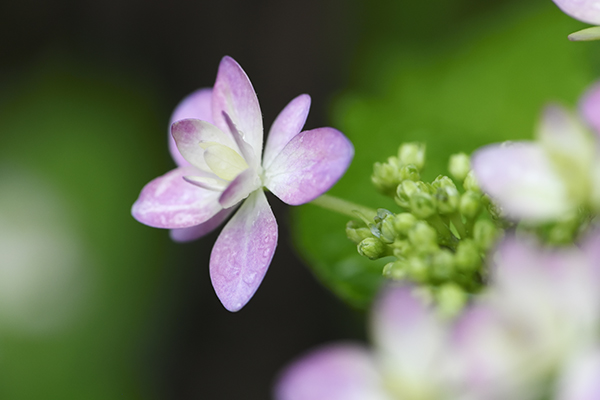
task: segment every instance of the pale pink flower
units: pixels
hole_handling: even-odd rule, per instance
[[[178,167],[146,185],[132,208],[132,214],[138,221],[154,227],[171,229],[171,237],[179,242],[197,239],[215,228],[239,207],[222,231],[213,248],[210,259],[210,274],[214,289],[224,306],[231,311],[238,311],[248,302],[258,288],[269,266],[277,244],[277,224],[264,193],[265,187],[287,204],[298,205],[311,201],[325,192],[343,175],[353,156],[353,146],[342,133],[332,128],[319,128],[301,132],[309,111],[310,99],[309,95],[300,95],[289,103],[278,116],[271,127],[263,155],[263,129],[261,112],[255,92],[245,72],[231,57],[224,57],[220,64],[214,88],[197,91],[184,100],[175,110],[172,119],[170,150]]]

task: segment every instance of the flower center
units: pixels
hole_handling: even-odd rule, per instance
[[[214,142],[204,142],[199,145],[205,149],[204,154],[205,161],[208,166],[218,177],[227,181],[232,181],[238,175],[249,167],[247,162],[239,153],[227,146]]]

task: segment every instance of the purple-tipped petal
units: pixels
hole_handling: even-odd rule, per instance
[[[571,208],[567,197],[566,188],[563,182],[555,172],[550,161],[540,147],[534,143],[524,142],[486,146],[476,151],[472,157],[472,167],[477,180],[483,191],[491,196],[494,201],[500,206],[509,218],[539,221],[556,218],[561,216]]]
[[[595,400],[600,399],[600,349],[593,349],[592,351],[582,354],[567,364],[567,368],[559,382],[558,393],[556,397],[557,400]]]
[[[302,94],[291,101],[280,113],[275,120],[269,132],[263,156],[263,165],[266,170],[273,160],[291,139],[299,133],[300,133],[304,125],[309,112],[311,100],[310,96],[306,94]]]
[[[223,209],[207,221],[201,224],[187,228],[175,229],[170,230],[170,236],[173,241],[178,242],[187,242],[195,240],[210,233],[220,225],[235,209],[235,207],[227,209]]]
[[[134,218],[140,222],[153,227],[171,229],[192,227],[207,221],[222,209],[218,201],[220,193],[200,188],[185,181],[183,177],[187,175],[195,175],[198,171],[193,167],[189,166],[175,169],[162,176],[155,179],[146,185],[141,192],[131,211]]]
[[[367,349],[359,345],[345,343],[322,347],[311,352],[285,369],[275,387],[274,394],[275,400],[393,400],[392,396],[387,394],[384,389],[374,361]]]
[[[192,93],[183,99],[176,107],[171,117],[169,127],[176,121],[190,118],[202,120],[212,123],[212,88],[202,88]],[[178,150],[174,139],[169,128],[168,138],[169,142],[169,150],[174,160],[178,166],[184,166],[189,164],[183,157]]]
[[[572,17],[584,22],[595,25],[600,25],[600,1],[596,0],[553,0],[558,7],[565,13]]]
[[[332,128],[318,128],[313,130],[302,132],[294,137],[275,158],[265,173],[266,181],[265,186],[284,202],[291,205],[303,204],[316,198],[331,188],[344,173],[351,162],[354,152],[351,142],[340,132]]]
[[[217,295],[227,310],[234,312],[240,310],[251,298],[262,281],[272,259],[277,243],[277,224],[274,216],[262,190],[256,190],[244,202],[240,208],[226,225],[219,236],[212,250],[210,261],[210,274],[213,286]]]
[[[252,192],[261,187],[261,183],[260,179],[254,170],[250,168],[248,168],[237,176],[222,193],[219,199],[221,206],[225,208],[230,208],[244,199]]]
[[[214,142],[228,147],[239,153],[239,149],[232,137],[213,125],[205,121],[194,119],[185,119],[176,122],[171,126],[172,135],[182,156],[191,164],[203,170],[210,171],[210,169],[207,165],[204,156],[205,149],[199,145],[203,142]]]
[[[221,61],[213,91],[212,107],[215,124],[224,132],[229,132],[229,127],[222,112],[227,113],[245,140],[253,149],[256,159],[260,159],[262,148],[263,133],[262,116],[256,94],[248,77],[236,61],[230,57],[225,56]]]
[[[580,101],[579,107],[582,115],[585,120],[595,131],[596,135],[600,135],[600,82],[598,82],[587,90]]]

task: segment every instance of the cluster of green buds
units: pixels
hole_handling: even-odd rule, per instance
[[[411,281],[430,293],[439,304],[457,310],[465,303],[469,293],[479,292],[485,282],[486,272],[483,268],[483,258],[493,245],[501,232],[488,210],[490,205],[489,199],[481,193],[471,170],[469,157],[465,154],[456,154],[451,157],[449,165],[450,177],[441,175],[432,182],[421,181],[421,172],[425,164],[425,145],[418,143],[407,143],[400,146],[397,156],[389,158],[386,163],[375,163],[372,181],[378,190],[394,199],[400,209],[397,213],[384,209],[379,209],[374,220],[350,221],[346,226],[347,237],[357,244],[359,254],[373,260],[388,256],[390,260],[383,269],[383,275],[389,279]],[[461,184],[462,190],[456,186],[455,181]]]

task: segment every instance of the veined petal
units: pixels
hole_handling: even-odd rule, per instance
[[[342,133],[332,128],[325,127],[303,132],[295,136],[279,153],[265,172],[265,186],[284,202],[291,205],[298,205],[311,201],[325,192],[344,174],[352,159],[354,152],[352,144]]]
[[[277,243],[277,224],[263,191],[257,190],[248,197],[236,213],[223,229],[216,242],[211,253],[210,264],[210,274],[213,286],[217,295],[227,310],[234,312],[240,310],[251,298],[262,281],[272,259]]]
[[[219,226],[235,209],[235,207],[227,209],[223,209],[207,221],[198,225],[187,228],[175,229],[170,230],[170,236],[173,241],[180,242],[187,242],[195,240],[209,233]]]
[[[600,2],[597,0],[553,0],[558,7],[564,12],[572,17],[584,22],[595,25],[600,25]]]
[[[306,94],[302,94],[291,101],[280,113],[275,120],[269,132],[263,156],[263,165],[266,170],[273,160],[293,137],[300,133],[304,125],[309,112],[311,100],[310,96]]]
[[[237,176],[222,193],[219,199],[219,201],[224,208],[228,208],[233,206],[247,197],[252,192],[260,188],[261,187],[261,183],[260,179],[254,170],[250,168],[248,168]]]
[[[204,142],[213,142],[230,148],[237,152],[238,148],[232,138],[213,125],[205,121],[194,119],[186,119],[175,122],[172,126],[171,131],[179,151],[184,158],[191,164],[202,170],[211,171],[207,165],[204,156],[205,148],[200,145]]]
[[[597,82],[590,88],[586,92],[582,97],[579,104],[579,107],[581,114],[586,122],[593,128],[597,136],[600,138],[600,82]]]
[[[390,400],[394,398],[385,392],[374,361],[368,350],[358,344],[345,343],[326,346],[315,350],[311,352],[285,369],[275,387],[274,394],[275,400]]]
[[[254,149],[244,140],[242,135],[229,116],[226,112],[223,112],[223,115],[231,133],[237,145],[240,150],[241,154],[246,161],[248,165],[257,170],[260,164],[260,160],[254,153]]]
[[[262,150],[263,131],[262,118],[257,96],[247,75],[235,60],[226,56],[221,61],[213,91],[212,107],[215,124],[224,132],[229,132],[229,127],[222,112],[227,113],[241,134],[243,138],[253,149],[256,159],[260,159]]]
[[[212,123],[212,88],[202,88],[192,93],[186,97],[178,104],[173,113],[170,120],[168,137],[169,143],[169,150],[174,160],[178,166],[183,166],[189,164],[180,153],[171,133],[170,125],[179,120],[191,118],[202,120]]]
[[[480,187],[496,201],[510,218],[542,221],[559,217],[572,208],[567,195],[567,190],[564,183],[555,172],[549,160],[540,146],[527,142],[519,142],[507,144],[485,146],[474,153],[472,157],[472,167]]]
[[[132,215],[140,222],[153,227],[170,229],[191,227],[207,221],[222,209],[217,199],[221,193],[202,189],[185,181],[183,177],[187,175],[193,175],[199,171],[193,167],[189,166],[175,169],[162,176],[155,179],[146,185],[142,190],[139,197],[132,207]]]

